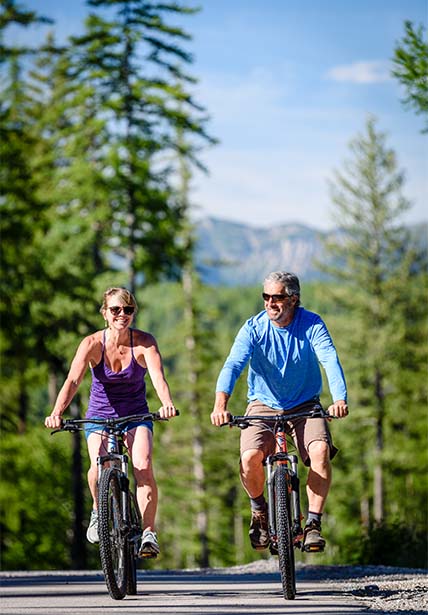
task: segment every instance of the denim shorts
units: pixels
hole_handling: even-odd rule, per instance
[[[84,430],[86,441],[91,433],[106,433],[106,429],[105,426],[95,423],[84,423]],[[153,421],[146,420],[142,421],[133,421],[124,426],[123,430],[126,432],[140,426],[144,426],[152,432],[153,432]],[[91,417],[94,418],[105,418],[103,417]]]

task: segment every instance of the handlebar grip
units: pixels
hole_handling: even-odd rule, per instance
[[[169,420],[169,418],[175,418],[173,417],[167,417],[165,418],[160,416],[160,414],[158,410],[157,412],[151,413],[151,418],[155,420]],[[177,408],[176,410],[176,414],[173,416],[179,416],[180,414],[180,412]]]
[[[226,426],[233,427],[237,427],[241,429],[242,430],[248,428],[250,425],[250,423],[245,421],[241,421],[240,419],[241,417],[230,415],[231,417],[230,421],[227,422],[220,425],[220,427],[224,427]]]
[[[51,432],[51,435],[63,431],[75,432],[80,431],[79,427],[74,424],[74,419],[65,419],[61,418],[61,426]]]

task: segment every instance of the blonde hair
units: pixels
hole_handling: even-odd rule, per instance
[[[119,300],[123,302],[126,305],[132,306],[135,308],[135,312],[137,312],[138,308],[135,298],[132,293],[125,288],[121,287],[111,287],[104,292],[103,297],[103,302],[99,312],[104,313],[107,309],[107,303],[108,299],[112,296],[117,296]]]

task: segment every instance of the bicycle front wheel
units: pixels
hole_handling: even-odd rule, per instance
[[[275,472],[274,484],[275,494],[275,510],[279,565],[280,572],[283,590],[284,598],[290,600],[295,598],[296,592],[295,566],[292,534],[291,513],[290,499],[288,488],[287,471],[285,466],[278,465]]]
[[[129,493],[129,497],[128,504],[129,508],[128,517],[130,524],[130,530],[127,542],[127,595],[135,595],[137,592],[137,569],[139,540],[141,536],[141,518],[135,496],[133,493]]]
[[[123,528],[121,505],[121,493],[118,472],[113,468],[107,468],[102,471],[99,483],[99,516],[98,520],[99,542],[101,564],[108,590],[112,598],[118,600],[126,596],[128,567],[127,563],[128,557],[127,538]]]

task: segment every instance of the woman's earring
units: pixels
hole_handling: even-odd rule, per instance
[[[108,326],[108,322],[109,321],[105,320],[105,328],[109,327]]]

